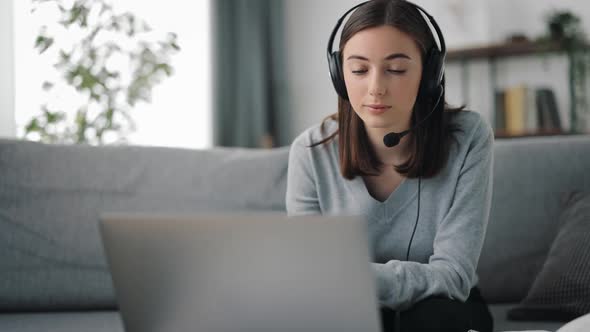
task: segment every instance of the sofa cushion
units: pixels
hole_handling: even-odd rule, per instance
[[[509,311],[509,318],[519,320],[553,320],[568,321],[590,312],[590,193],[575,192],[568,195],[564,198],[564,210],[560,217],[560,230],[552,245],[546,261],[526,297],[519,306]]]
[[[98,232],[98,216],[107,212],[171,213],[193,213],[219,211],[284,211],[288,149],[258,150],[222,148],[206,150],[194,150],[152,147],[124,146],[93,147],[80,145],[48,145],[29,142],[0,140],[0,311],[91,309],[106,309],[115,307],[114,293]]]

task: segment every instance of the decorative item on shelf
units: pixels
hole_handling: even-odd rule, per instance
[[[516,33],[511,35],[506,39],[507,44],[508,43],[519,43],[530,42],[529,38],[525,35],[521,33]]]
[[[60,99],[66,90],[70,99],[78,100],[78,106],[63,106],[51,101],[42,105],[40,114],[32,118],[25,127],[24,138],[50,143],[85,143],[90,144],[123,143],[135,127],[130,111],[139,101],[150,102],[152,88],[161,82],[164,77],[172,75],[173,69],[170,63],[170,56],[179,50],[176,34],[169,32],[165,40],[158,40],[148,33],[151,29],[147,24],[128,11],[119,15],[103,0],[88,1],[84,0],[69,1],[63,0],[32,0],[35,5],[32,12],[42,9],[52,9],[61,16],[58,22],[43,26],[35,42],[35,48],[45,56],[53,56],[49,50],[55,45],[60,50],[54,54],[56,59],[55,68],[59,71],[64,82],[43,82],[42,88]],[[63,47],[63,41],[72,44]]]
[[[587,37],[582,27],[581,20],[578,16],[568,10],[554,10],[549,12],[546,19],[548,34],[541,39],[546,39],[560,42],[565,48],[569,58],[570,99],[571,103],[570,110],[571,133],[588,133],[590,106],[588,101],[590,93],[590,85],[588,82],[588,76],[590,76],[590,49]]]

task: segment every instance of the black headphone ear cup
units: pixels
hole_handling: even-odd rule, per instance
[[[442,67],[444,60],[441,61],[441,56],[439,50],[432,48],[427,54],[426,60],[424,65],[421,84],[421,92],[428,96],[438,97],[438,95],[442,86],[443,67]]]
[[[348,96],[345,83],[341,61],[340,52],[336,51],[331,54],[329,64],[330,75],[335,89],[341,98],[348,100]]]

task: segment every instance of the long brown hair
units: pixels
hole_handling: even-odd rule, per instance
[[[423,177],[427,178],[435,176],[443,169],[446,164],[453,137],[452,132],[461,129],[451,125],[450,118],[452,114],[463,110],[464,106],[457,108],[451,108],[445,101],[444,89],[443,94],[437,108],[429,118],[409,136],[410,156],[403,164],[394,166],[396,171],[406,177],[411,178]],[[389,25],[409,35],[416,43],[420,51],[423,64],[428,50],[432,47],[437,47],[436,42],[422,14],[410,3],[404,0],[373,0],[361,6],[353,12],[343,28],[339,46],[341,54],[347,41],[355,34],[361,30],[384,25]],[[341,174],[349,180],[359,175],[378,175],[383,164],[378,158],[369,141],[363,121],[353,110],[349,101],[338,97],[338,112],[327,117],[322,121],[321,132],[325,131],[325,123],[331,119],[338,122],[338,130],[319,142],[313,143],[310,148],[331,142],[338,134],[339,138],[339,161]],[[411,119],[412,127],[432,110],[432,104],[417,99],[414,106]]]

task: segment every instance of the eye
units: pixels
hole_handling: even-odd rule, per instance
[[[390,73],[395,74],[403,74],[407,71],[405,70],[386,70]]]
[[[367,70],[353,70],[352,73],[356,75],[361,75],[367,72]]]

